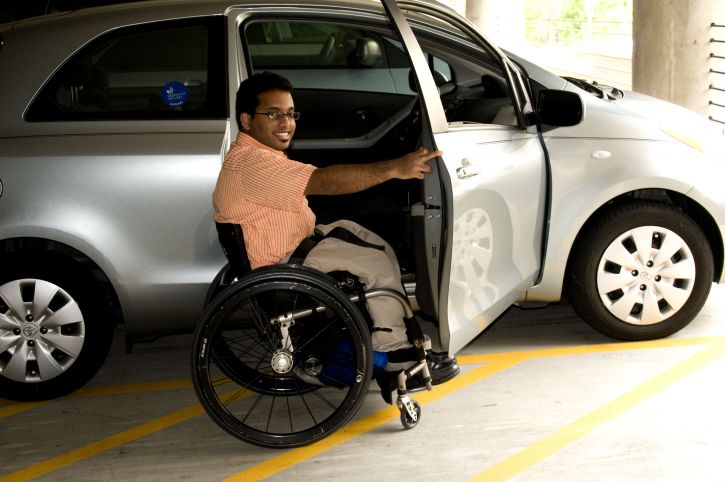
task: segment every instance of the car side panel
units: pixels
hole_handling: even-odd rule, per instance
[[[48,239],[69,245],[90,257],[109,277],[121,301],[128,333],[191,329],[200,312],[206,288],[224,261],[213,227],[211,196],[221,162],[221,152],[226,126],[225,121],[208,121],[215,125],[214,132],[103,134],[29,137],[0,140],[0,160],[4,190],[0,203],[3,221],[0,225],[0,238],[31,237]]]
[[[723,219],[722,205],[725,200],[720,180],[725,178],[725,165],[701,154],[683,143],[628,139],[590,139],[578,137],[564,137],[550,133],[545,140],[551,157],[554,182],[554,193],[552,208],[552,219],[544,275],[540,284],[530,289],[525,296],[527,301],[558,301],[561,296],[569,254],[577,236],[588,219],[601,207],[611,200],[623,194],[642,189],[665,189],[689,196],[708,210],[716,220]],[[716,171],[722,171],[722,176],[712,176]],[[725,231],[720,224],[721,237]]]

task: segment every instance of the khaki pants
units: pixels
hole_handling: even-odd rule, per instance
[[[343,227],[368,243],[384,246],[384,251],[368,247],[359,246],[331,237],[322,240],[309,252],[303,264],[324,272],[339,271],[347,271],[358,277],[366,289],[387,288],[403,293],[399,266],[392,248],[379,236],[354,222],[345,220],[326,225],[317,225],[316,230],[326,234],[336,227]],[[375,351],[385,352],[410,347],[403,318],[405,313],[399,302],[392,298],[383,296],[367,300],[368,310],[376,328],[387,328],[393,331],[372,331],[372,346]]]

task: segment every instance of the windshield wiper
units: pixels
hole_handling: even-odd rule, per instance
[[[612,101],[620,99],[623,97],[623,92],[615,87],[600,84],[595,81],[590,82],[583,79],[571,77],[562,77],[565,79],[580,88],[600,98]]]

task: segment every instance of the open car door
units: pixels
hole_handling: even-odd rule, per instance
[[[415,1],[382,0],[389,17],[400,35],[414,71],[414,78],[423,103],[423,147],[443,150],[443,158],[435,160],[434,173],[425,179],[423,202],[416,213],[423,226],[418,232],[424,246],[418,264],[416,297],[421,308],[438,319],[441,345],[451,353],[456,353],[487,327],[534,284],[541,268],[548,182],[546,156],[535,126],[526,126],[525,115],[530,108],[527,91],[516,68],[504,54],[487,42],[472,25],[442,6]],[[451,71],[447,77],[456,79],[455,68],[465,69],[467,78],[480,74],[475,81],[450,81],[436,71],[436,62],[448,59]],[[492,95],[487,82],[498,85],[498,94]],[[485,116],[492,109],[496,109],[495,116]]]

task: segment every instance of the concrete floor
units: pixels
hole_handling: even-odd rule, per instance
[[[725,286],[715,286],[703,312],[689,327],[669,339],[643,343],[615,343],[589,329],[565,304],[534,311],[512,310],[458,355],[464,371],[458,378],[414,397],[424,406],[422,420],[414,430],[402,431],[397,410],[384,404],[375,387],[351,424],[315,445],[291,450],[262,449],[236,440],[219,429],[200,409],[189,380],[189,336],[168,337],[154,343],[136,346],[131,354],[125,354],[121,343],[115,346],[104,368],[88,386],[70,397],[37,404],[16,404],[0,399],[0,481],[36,479],[43,481],[118,481],[319,480],[372,481],[400,480],[629,481],[725,481],[725,388]]]

